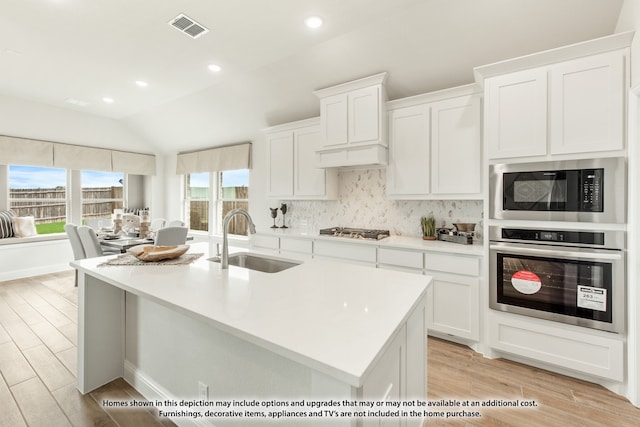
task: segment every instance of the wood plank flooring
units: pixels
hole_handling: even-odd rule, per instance
[[[104,399],[143,400],[142,396],[122,379],[117,380],[83,396],[75,387],[76,376],[77,312],[77,289],[74,285],[74,271],[65,272],[0,283],[0,427],[37,426],[74,426],[78,427],[95,426],[124,426],[128,427],[165,426],[175,426],[171,421],[157,417],[153,410],[128,408],[124,411],[111,408],[103,408],[100,402]]]
[[[174,426],[171,420],[160,418],[150,409],[117,409],[101,406],[102,400],[134,399],[143,400],[142,396],[121,378],[87,395],[80,394],[75,387],[76,364],[77,298],[73,271],[59,273],[0,283],[0,427],[35,426]],[[482,413],[480,418],[429,418],[424,425],[443,426],[640,426],[640,411],[623,398],[597,385],[501,359],[488,359],[466,347],[430,337],[428,356],[428,384],[430,401],[451,400],[479,402],[492,401],[535,400],[538,406],[534,408],[465,408]]]

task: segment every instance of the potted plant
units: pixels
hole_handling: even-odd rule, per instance
[[[435,231],[435,218],[432,213],[427,217],[421,217],[421,227],[424,240],[436,240]]]

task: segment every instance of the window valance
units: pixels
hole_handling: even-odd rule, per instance
[[[28,139],[16,138],[5,136],[0,136],[0,164],[14,164],[30,166],[38,166],[51,167],[54,165],[53,144],[48,142]]]
[[[178,154],[176,174],[183,174],[244,169],[251,169],[251,143],[243,143],[234,145],[219,147],[187,153]]]
[[[105,149],[63,144],[54,144],[54,167],[78,170],[112,171],[111,151]]]
[[[51,142],[0,135],[0,164],[13,164],[17,165],[55,167],[80,170],[114,171],[142,175],[155,175],[156,171],[155,155],[142,154],[92,147]]]

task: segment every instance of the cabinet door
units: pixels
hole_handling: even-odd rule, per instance
[[[486,138],[489,149],[489,159],[495,159],[513,157],[533,156],[546,154],[547,131],[547,74],[546,69],[539,68],[490,78],[485,81]]]
[[[374,86],[353,91],[348,94],[348,143],[354,143],[372,141],[378,141],[380,138],[380,129],[381,99],[379,86]]]
[[[479,279],[475,277],[469,277],[446,274],[431,273],[427,270],[427,275],[433,275],[432,285],[428,291],[429,307],[427,321],[427,329],[462,338],[479,341],[479,324],[480,320],[479,311]]]
[[[340,94],[323,98],[320,100],[321,114],[321,133],[323,146],[329,147],[348,143],[347,118],[347,94]]]
[[[425,105],[419,105],[394,110],[389,113],[389,133],[390,137],[389,154],[389,165],[387,171],[387,192],[389,196],[404,196],[427,195],[429,191],[429,173],[430,157],[429,140],[430,136],[429,127],[429,107]]]
[[[480,128],[480,99],[475,96],[470,96],[451,99],[431,104],[431,193],[439,195],[480,194],[482,178],[481,170],[482,156]]]
[[[273,134],[267,136],[268,182],[268,196],[273,197],[289,197],[293,195],[294,179],[294,166],[293,132],[288,131],[279,133]]]
[[[295,180],[294,193],[296,197],[301,196],[320,197],[325,195],[325,170],[317,167],[317,158],[316,151],[319,147],[320,143],[320,126],[312,126],[294,131],[294,168]]]
[[[624,56],[622,52],[616,51],[566,62],[552,67],[550,71],[550,112],[549,116],[550,126],[550,150],[552,154],[578,153],[611,150],[620,150],[624,148],[624,115],[625,89]]]

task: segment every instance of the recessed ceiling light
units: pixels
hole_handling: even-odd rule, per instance
[[[147,87],[148,85],[148,83],[146,81],[138,80],[135,82],[137,86],[142,87]]]
[[[114,99],[109,97],[103,97],[103,102],[108,103],[113,103],[114,101]]]
[[[305,24],[308,28],[315,29],[320,27],[323,25],[323,21],[320,17],[316,16],[311,16],[304,20]]]
[[[209,66],[208,64],[208,69],[213,72],[217,72],[221,71],[221,67],[219,65],[215,64],[210,64]]]

